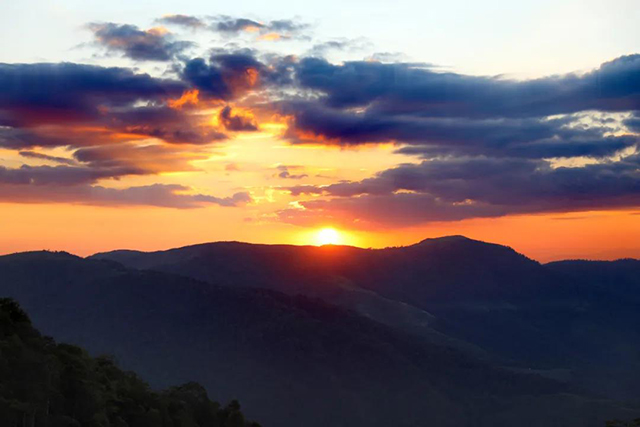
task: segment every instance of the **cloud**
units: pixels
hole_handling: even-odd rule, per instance
[[[398,150],[403,153],[431,157],[441,155],[488,155],[500,157],[517,157],[540,158],[586,156],[603,157],[637,144],[640,140],[636,135],[607,136],[609,128],[597,126],[587,128],[571,126],[577,119],[572,116],[541,120],[537,118],[498,118],[490,119],[440,118],[388,115],[377,111],[361,113],[324,107],[316,102],[282,102],[279,107],[282,114],[291,118],[286,136],[295,143],[307,143],[349,146],[376,143],[395,142],[406,145]]]
[[[287,120],[288,128],[285,137],[294,143],[352,146],[394,142],[398,152],[423,158],[422,163],[401,165],[360,181],[337,182],[326,186],[302,185],[287,188],[294,197],[303,197],[295,207],[278,212],[280,220],[297,224],[342,223],[355,227],[382,226],[406,226],[435,221],[449,221],[520,214],[625,208],[640,206],[640,140],[636,118],[640,105],[640,55],[628,55],[603,64],[591,72],[520,81],[437,72],[425,65],[400,63],[352,62],[336,65],[320,58],[304,58],[295,65],[295,84],[314,93],[315,97],[282,100],[276,107]],[[635,112],[633,116],[621,121],[614,113]],[[575,167],[557,167],[569,163]]]
[[[122,108],[109,114],[102,122],[116,132],[125,133],[143,138],[157,138],[172,144],[181,144],[204,145],[227,139],[227,136],[212,125],[206,116],[195,114],[191,115],[189,110],[185,109],[172,108],[166,105],[159,106],[139,106]]]
[[[182,80],[198,91],[203,98],[228,101],[250,94],[255,94],[262,90],[269,88],[281,89],[292,83],[293,64],[290,57],[274,57],[271,63],[263,62],[257,58],[257,52],[250,49],[237,49],[233,50],[221,49],[215,49],[207,61],[203,58],[194,58],[186,62],[181,71]]]
[[[296,82],[303,88],[315,90],[324,96],[324,102],[329,106],[337,108],[364,107],[386,114],[404,114],[422,117],[454,117],[477,118],[504,117],[537,117],[591,110],[610,111],[624,111],[640,109],[640,55],[628,55],[603,64],[597,69],[582,75],[570,74],[523,81],[509,80],[497,77],[470,76],[461,74],[437,72],[425,65],[400,63],[389,64],[366,61],[352,62],[336,65],[319,58],[303,58],[296,67]]]
[[[75,160],[67,158],[49,155],[32,151],[19,151],[19,155],[26,158],[37,159],[51,162],[56,163],[70,165],[74,165],[76,164]]]
[[[0,201],[5,201],[23,203],[76,203],[99,206],[150,206],[182,209],[199,208],[211,205],[217,205],[225,207],[236,207],[251,202],[251,196],[245,192],[238,192],[229,197],[220,198],[208,195],[186,193],[191,189],[181,185],[168,185],[158,184],[118,189],[87,185],[60,186],[54,185],[7,185],[0,183]]]
[[[23,165],[18,168],[7,168],[0,165],[0,184],[5,184],[37,186],[51,185],[66,186],[89,183],[93,183],[101,179],[110,178],[118,178],[129,175],[136,175],[144,173],[136,167],[130,167],[120,166],[104,168],[93,168],[81,166],[35,166]]]
[[[214,25],[213,28],[218,31],[224,33],[237,33],[245,31],[258,31],[266,27],[265,25],[261,23],[254,20],[243,18],[234,18],[227,16],[218,16]]]
[[[276,168],[279,170],[278,177],[284,179],[292,179],[297,180],[308,177],[308,174],[304,173],[291,173],[292,168],[293,170],[302,169],[302,166],[280,165]]]
[[[68,63],[38,63],[34,64],[0,64],[0,125],[13,126],[70,122],[91,120],[100,117],[106,108],[118,108],[136,103],[138,101],[162,102],[164,98],[179,96],[188,87],[182,82],[173,80],[153,78],[147,74],[135,73],[131,69],[115,67],[105,67]]]
[[[636,112],[633,116],[629,118],[624,121],[624,125],[631,130],[637,133],[640,133],[640,112]]]
[[[317,57],[322,58],[332,51],[358,51],[373,47],[371,44],[366,38],[350,39],[343,38],[339,39],[334,39],[314,44],[308,52],[307,55],[311,57]]]
[[[217,66],[208,64],[203,58],[195,58],[186,62],[182,74],[182,78],[192,86],[196,88],[202,93],[214,98],[227,99],[230,95],[230,91],[225,82],[221,71]]]
[[[141,174],[157,174],[163,172],[191,171],[198,170],[192,166],[191,161],[205,160],[210,156],[206,153],[191,149],[186,150],[181,147],[156,144],[142,146],[130,143],[118,144],[80,148],[73,153],[75,159],[86,166],[96,169],[119,168],[128,168],[137,170]]]
[[[211,26],[212,30],[227,36],[237,36],[241,34],[255,34],[259,39],[273,41],[297,38],[307,39],[308,37],[303,33],[310,28],[309,24],[303,23],[288,19],[274,20],[266,22],[260,22],[256,20],[245,18],[237,18],[224,15],[213,17],[213,22]]]
[[[411,225],[434,221],[451,221],[479,217],[494,217],[512,214],[629,208],[640,206],[640,153],[634,153],[620,161],[599,163],[573,168],[564,167],[554,168],[547,162],[538,160],[477,158],[431,160],[417,164],[408,164],[384,171],[374,177],[356,182],[343,182],[321,187],[313,186],[299,186],[288,189],[295,195],[308,194],[324,195],[329,198],[299,202],[304,209],[288,209],[280,212],[280,218],[288,222],[298,223],[319,222],[330,218],[355,225]]]
[[[172,103],[191,91],[189,82],[154,78],[146,74],[138,74],[124,68],[107,68],[95,66],[62,63],[58,64],[0,64],[0,146],[19,149],[38,147],[70,146],[75,147],[108,144],[125,140],[138,140],[146,138],[157,138],[173,144],[208,144],[227,138],[224,134],[207,122],[207,118],[193,113],[190,108],[171,108]]]
[[[302,31],[307,29],[311,26],[309,24],[298,22],[288,19],[282,19],[280,20],[274,20],[269,23],[267,27],[268,28],[273,31],[283,32],[288,33],[293,33]]]
[[[156,20],[159,23],[178,26],[194,29],[204,28],[206,25],[204,21],[197,17],[187,15],[179,14],[174,14],[172,15],[166,15]]]
[[[189,47],[193,46],[193,42],[181,41],[173,41],[170,33],[165,29],[161,27],[152,28],[148,30],[141,30],[137,26],[125,24],[105,23],[92,23],[87,26],[93,32],[97,43],[102,46],[106,47],[109,51],[121,53],[128,58],[140,61],[168,61],[176,57]]]
[[[233,112],[231,106],[226,106],[219,112],[219,119],[224,128],[230,131],[238,132],[241,131],[247,132],[248,131],[257,131],[258,129],[257,125],[253,116],[245,112]]]
[[[264,21],[224,16],[206,18],[184,15],[167,15],[157,22],[189,29],[207,29],[225,37],[241,36],[238,43],[211,49],[201,56],[187,56],[192,46],[160,28],[144,30],[135,26],[105,23],[89,25],[100,46],[134,60],[171,62],[164,79],[124,67],[105,67],[76,64],[0,64],[0,147],[18,152],[30,164],[17,167],[3,165],[0,170],[0,199],[16,201],[197,207],[212,204],[235,206],[252,200],[246,192],[223,198],[193,193],[187,186],[157,185],[112,189],[105,183],[141,175],[149,176],[170,172],[198,170],[194,162],[208,159],[208,146],[227,139],[233,132],[258,131],[256,118],[281,121],[287,126],[283,138],[291,144],[309,143],[347,148],[368,144],[394,143],[396,152],[413,158],[414,163],[399,165],[359,181],[336,181],[327,186],[299,185],[287,188],[299,203],[277,214],[282,221],[305,224],[328,220],[359,226],[370,224],[398,226],[428,222],[528,213],[639,207],[640,54],[624,56],[605,63],[591,71],[523,80],[448,72],[427,63],[401,62],[396,55],[384,57],[384,63],[373,60],[332,63],[322,57],[333,49],[356,49],[359,41],[335,39],[313,45],[304,57],[236,48],[248,39],[305,39],[310,26],[297,20]],[[299,180],[308,176],[302,167],[281,164],[273,173],[278,179]],[[53,147],[66,147],[74,159],[51,156]]]
[[[183,79],[199,91],[202,95],[211,99],[228,100],[242,95],[252,90],[258,90],[265,84],[270,84],[279,78],[277,74],[279,70],[269,69],[254,56],[254,52],[249,50],[241,50],[231,51],[221,50],[213,53],[207,62],[204,58],[195,58],[186,62],[181,74]]]

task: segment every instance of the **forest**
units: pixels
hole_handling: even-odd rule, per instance
[[[112,356],[91,357],[86,350],[77,346],[56,342],[51,338],[42,335],[33,326],[29,317],[14,299],[1,298],[0,306],[0,426],[10,427],[260,427],[258,423],[246,421],[239,404],[235,399],[225,406],[210,400],[204,387],[194,381],[160,391],[153,391],[149,385],[134,373],[121,370]]]

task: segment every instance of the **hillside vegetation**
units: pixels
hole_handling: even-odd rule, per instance
[[[51,338],[43,336],[33,327],[29,318],[14,300],[2,297],[0,305],[0,424],[4,427],[245,427],[260,427],[257,423],[246,422],[237,401],[233,401],[224,407],[208,398],[207,392],[201,385],[194,382],[156,392],[134,373],[121,370],[111,357],[92,357],[81,347],[56,342]]]

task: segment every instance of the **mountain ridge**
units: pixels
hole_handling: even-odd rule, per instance
[[[631,416],[638,411],[607,401],[596,401],[580,394],[576,388],[531,374],[515,373],[476,359],[447,346],[430,344],[349,311],[313,298],[283,294],[272,290],[216,286],[164,272],[129,270],[116,263],[41,253],[37,256],[0,258],[0,292],[15,298],[31,313],[35,324],[57,339],[86,346],[93,353],[113,352],[127,369],[133,368],[157,386],[198,379],[220,400],[240,398],[249,415],[263,420],[266,426],[387,425],[397,419],[397,410],[404,414],[402,426],[416,426],[427,420],[434,426],[495,425],[495,417],[512,421],[534,414],[517,397],[533,396],[539,403],[555,408],[550,416],[565,421],[564,425],[584,426],[620,414]],[[305,406],[291,405],[292,399],[303,399]]]
[[[150,253],[105,253],[94,257],[123,263],[128,267],[169,272],[224,286],[272,289],[292,295],[306,295],[349,309],[387,325],[441,344],[445,343],[496,363],[546,370],[573,368],[572,380],[615,396],[632,396],[640,391],[633,381],[640,380],[640,365],[629,364],[631,350],[619,351],[640,336],[632,325],[640,320],[634,312],[640,309],[640,287],[635,281],[640,275],[634,261],[561,262],[541,264],[507,246],[456,236],[425,239],[411,246],[374,249],[281,245],[215,244],[201,245]],[[589,383],[595,365],[597,370],[605,366],[607,373],[598,373],[599,380]],[[580,329],[593,330],[594,336],[589,338],[576,334]],[[615,374],[619,366],[629,366],[627,373]],[[616,307],[619,315],[610,315]]]

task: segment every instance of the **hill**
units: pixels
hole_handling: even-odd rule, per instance
[[[122,371],[109,356],[93,358],[81,347],[58,343],[49,338],[41,335],[32,325],[28,316],[13,299],[0,299],[0,376],[2,380],[0,388],[0,424],[4,426],[26,427],[42,426],[55,427],[76,426],[101,427],[105,426],[134,427],[185,425],[196,427],[259,427],[258,423],[246,422],[237,401],[223,407],[210,400],[205,389],[197,383],[189,383],[158,392],[152,391],[149,386],[134,373]]]
[[[447,345],[497,364],[519,369],[529,369],[612,398],[633,399],[640,394],[640,364],[636,356],[640,353],[640,262],[631,260],[612,262],[565,262],[542,265],[505,246],[477,241],[459,235],[425,240],[413,246],[373,250],[334,246],[318,247],[255,245],[232,242],[204,244],[151,253],[120,251],[95,255],[92,259],[107,259],[117,261],[131,268],[168,272],[231,288],[256,288],[276,290],[292,295],[305,295],[347,308],[398,330],[416,335],[432,343]]]
[[[633,417],[636,411],[606,400],[586,397],[575,389],[537,375],[499,368],[449,347],[431,343],[317,299],[268,290],[214,285],[164,272],[132,270],[112,261],[83,259],[66,254],[44,252],[0,257],[0,293],[17,298],[32,315],[36,326],[57,339],[85,346],[92,354],[113,353],[124,368],[136,370],[156,388],[196,380],[205,386],[214,400],[240,399],[249,416],[260,420],[267,426],[416,426],[420,425],[449,426],[542,425],[547,420],[566,426],[599,426],[604,419]],[[543,414],[536,409],[541,404],[548,408]]]

